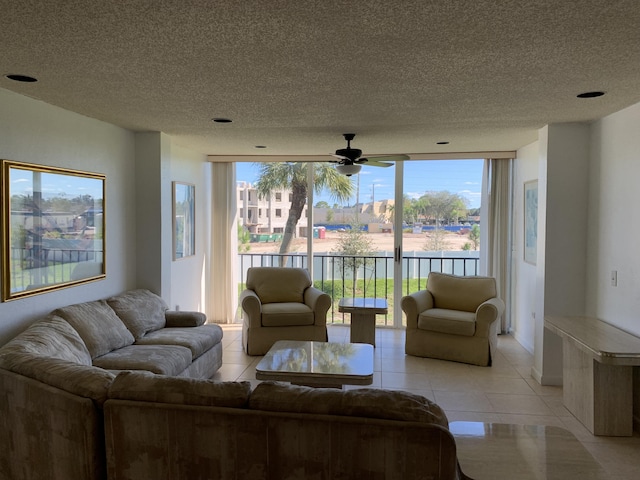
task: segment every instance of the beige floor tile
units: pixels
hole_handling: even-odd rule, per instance
[[[479,412],[496,413],[493,407],[484,393],[480,392],[458,392],[434,390],[435,400],[445,411],[456,411]]]
[[[493,411],[504,414],[510,414],[547,415],[554,415],[551,410],[542,399],[535,395],[498,394],[494,393],[486,393],[486,396],[493,407]]]
[[[381,372],[382,384],[382,388],[397,389],[408,389],[412,388],[419,389],[431,389],[431,385],[426,375],[419,373],[409,373],[387,372]]]
[[[516,394],[527,395],[535,395],[535,393],[523,378],[496,377],[495,378],[484,376],[480,379],[476,379],[476,383],[481,391],[488,393]]]

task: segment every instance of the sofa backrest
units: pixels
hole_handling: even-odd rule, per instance
[[[120,348],[133,344],[135,340],[131,333],[105,300],[89,302],[72,305],[57,309],[52,313],[61,317],[69,323],[78,333],[84,342],[93,359]]]
[[[37,321],[16,337],[0,348],[0,366],[3,365],[2,359],[10,356],[14,357],[19,356],[42,357],[58,359],[89,366],[91,365],[92,357],[79,333],[67,322],[57,315],[49,314],[41,320]]]
[[[303,303],[304,295],[305,290],[312,285],[308,270],[300,268],[274,267],[250,267],[247,272],[247,277],[246,288],[254,291],[260,299],[263,304],[274,303],[292,302]]]
[[[428,277],[427,284],[427,289],[433,296],[435,308],[475,312],[479,305],[488,300],[497,296],[496,285],[495,279],[491,277],[469,276],[459,276],[435,272],[431,272]]]
[[[158,330],[165,327],[166,322],[165,313],[168,307],[162,298],[148,290],[142,289],[138,289],[129,291],[107,299],[107,302],[137,340],[147,333]]]
[[[128,400],[110,398],[105,404],[105,435],[109,477],[125,480],[138,480],[142,478],[156,478],[159,471],[167,478],[185,480],[196,478],[295,478],[334,479],[384,478],[390,480],[450,480],[465,478],[457,468],[455,440],[449,430],[434,418],[416,396],[403,398],[401,392],[390,392],[387,404],[379,402],[387,392],[338,391],[333,389],[316,389],[279,385],[262,387],[263,383],[252,392],[248,408],[229,408],[212,406],[154,403],[152,399]],[[332,414],[325,414],[326,406],[319,404],[327,396]],[[389,409],[396,411],[393,417],[387,417]],[[394,406],[394,400],[400,400],[402,404]],[[115,391],[117,379],[111,387]]]

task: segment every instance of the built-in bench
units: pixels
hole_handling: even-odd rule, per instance
[[[563,344],[563,400],[565,407],[595,435],[622,436],[631,436],[633,432],[633,366],[640,366],[640,338],[596,318],[581,316],[572,317],[547,315],[545,319],[545,327],[562,338]]]

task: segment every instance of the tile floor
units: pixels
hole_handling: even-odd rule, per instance
[[[515,339],[508,335],[499,336],[498,353],[491,367],[480,367],[452,362],[408,356],[404,355],[404,331],[378,328],[376,332],[374,379],[371,387],[405,390],[422,395],[438,403],[445,411],[450,422],[467,421],[555,426],[570,430],[602,466],[611,480],[634,480],[640,478],[640,436],[637,432],[633,437],[597,437],[592,435],[562,405],[562,387],[540,386],[530,375],[533,358]],[[214,378],[223,381],[248,380],[255,384],[255,366],[262,357],[251,357],[244,354],[241,343],[241,325],[223,325],[223,364]],[[349,326],[328,326],[329,341],[349,342]]]

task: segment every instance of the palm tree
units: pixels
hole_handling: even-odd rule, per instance
[[[294,162],[271,162],[257,164],[259,171],[259,176],[255,186],[260,198],[268,197],[272,191],[288,189],[292,192],[291,199],[291,204],[279,253],[283,254],[289,252],[297,223],[300,219],[307,200],[307,166],[311,165],[314,170],[314,191],[318,194],[327,188],[332,199],[342,202],[347,201],[353,194],[353,185],[349,177],[341,175],[330,164],[324,163]]]

